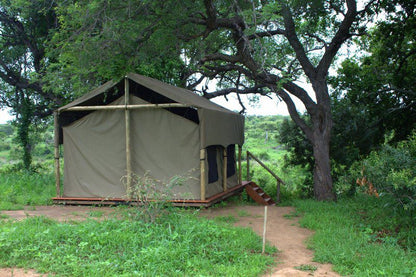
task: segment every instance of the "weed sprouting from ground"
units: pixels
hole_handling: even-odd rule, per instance
[[[187,179],[185,177],[175,176],[165,183],[152,177],[148,171],[144,175],[130,174],[131,185],[129,187],[128,180],[129,176],[123,176],[122,182],[126,187],[128,199],[132,200],[136,207],[136,212],[135,217],[146,222],[155,222],[157,218],[164,213],[169,211],[170,206],[170,200],[178,198],[177,197],[174,192],[175,188],[184,184]]]
[[[295,266],[295,270],[296,269],[303,271],[308,271],[313,272],[317,270],[317,266],[312,265],[308,264],[303,264],[299,266]]]

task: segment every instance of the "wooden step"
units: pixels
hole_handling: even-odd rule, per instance
[[[271,198],[271,197],[264,192],[258,185],[253,182],[249,182],[245,187],[247,193],[253,200],[259,204],[264,205],[274,205],[275,203]]]

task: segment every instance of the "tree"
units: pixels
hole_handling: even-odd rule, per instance
[[[416,3],[412,1],[401,1],[386,2],[384,8],[388,13],[385,20],[379,22],[373,30],[359,41],[361,46],[370,54],[357,59],[352,58],[343,62],[337,76],[330,81],[336,92],[335,102],[339,105],[359,105],[361,114],[372,121],[371,126],[367,126],[379,139],[375,138],[375,145],[383,142],[385,134],[393,131],[393,141],[395,142],[406,139],[416,127],[416,92],[415,88],[416,78]],[[366,154],[370,152],[367,148]],[[366,129],[362,127],[362,132]]]
[[[386,138],[393,143],[406,139],[412,132],[416,126],[415,92],[414,85],[416,81],[416,57],[415,40],[416,36],[415,5],[412,1],[385,1],[380,6],[387,16],[380,21],[365,35],[356,40],[359,54],[342,62],[337,75],[329,78],[331,89],[333,125],[330,153],[331,158],[336,165],[333,173],[340,167],[347,169],[356,161],[378,149],[385,143]],[[298,134],[298,127],[288,124],[285,130],[281,129],[282,135],[280,140],[295,149],[289,160],[289,163],[306,165],[310,162],[304,160],[311,146],[305,142],[306,138]]]
[[[371,0],[362,10],[358,10],[356,1],[348,0],[325,1],[321,0],[307,1],[302,0],[269,2],[237,0],[231,1],[131,1],[127,2],[97,0],[86,3],[80,2],[72,4],[62,1],[59,9],[62,28],[55,38],[60,58],[53,68],[57,72],[72,72],[72,81],[81,76],[93,82],[100,78],[119,77],[131,70],[153,76],[162,73],[164,80],[194,89],[205,81],[215,79],[219,89],[211,93],[205,85],[201,92],[205,97],[210,98],[227,95],[231,93],[268,95],[275,94],[286,103],[291,116],[313,146],[314,166],[314,194],[318,200],[334,200],[335,196],[332,187],[329,147],[332,125],[332,119],[327,80],[328,71],[341,46],[354,35],[362,33],[365,16],[375,1]],[[300,99],[306,108],[309,120],[305,121],[297,111],[292,96]],[[306,79],[313,89],[313,97],[296,81]],[[147,63],[151,65],[148,73]]]
[[[359,20],[369,8],[369,5],[359,12],[356,1],[280,1],[276,3],[254,2],[234,2],[228,10],[215,1],[205,0],[205,12],[196,13],[190,21],[204,28],[203,32],[195,35],[205,47],[198,47],[209,50],[202,52],[202,75],[224,79],[227,88],[213,93],[209,97],[227,94],[231,92],[242,93],[275,93],[286,103],[291,117],[300,128],[312,145],[314,160],[314,197],[319,200],[335,200],[332,184],[329,150],[329,146],[332,127],[331,102],[328,91],[327,78],[329,68],[342,44],[352,37],[356,31],[360,32]],[[298,98],[306,108],[309,121],[305,121],[297,111],[291,96]],[[300,76],[304,76],[313,88],[314,100],[303,87],[295,83]],[[219,46],[207,49],[204,41],[211,36],[215,36],[217,41],[223,41]],[[235,86],[230,88],[231,83]]]
[[[51,114],[53,108],[62,103],[62,97],[44,89],[44,85],[40,79],[44,74],[47,63],[45,59],[45,42],[49,37],[51,30],[57,27],[57,23],[52,4],[47,0],[27,1],[23,0],[17,1],[1,0],[0,5],[0,107],[9,106],[16,117],[14,123],[18,128],[18,141],[23,150],[22,160],[26,169],[30,169],[33,144],[30,138],[30,131],[39,123]]]

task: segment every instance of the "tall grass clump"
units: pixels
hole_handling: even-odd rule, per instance
[[[52,273],[57,276],[257,276],[265,271],[273,262],[272,254],[276,250],[268,246],[266,255],[261,254],[262,240],[252,230],[234,227],[227,224],[201,218],[191,212],[180,211],[162,215],[153,223],[136,220],[114,218],[101,221],[90,220],[83,222],[71,222],[61,223],[41,217],[29,218],[21,222],[3,221],[0,225],[0,267],[16,267],[33,268],[43,273]]]
[[[46,205],[51,204],[51,199],[55,194],[54,178],[53,174],[40,173],[24,171],[17,171],[13,172],[0,172],[0,210],[15,209],[20,209],[25,205]]]
[[[416,276],[416,255],[414,250],[403,248],[395,230],[390,229],[397,224],[399,219],[391,216],[391,210],[385,209],[386,202],[374,197],[366,195],[360,195],[353,198],[341,199],[336,203],[318,202],[311,200],[296,200],[295,204],[298,211],[304,214],[300,222],[303,227],[315,230],[315,234],[309,241],[310,247],[315,250],[315,260],[324,263],[332,263],[335,270],[344,275],[361,276]]]

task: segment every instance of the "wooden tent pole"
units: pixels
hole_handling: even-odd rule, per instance
[[[224,192],[227,191],[227,147],[224,147],[223,152],[223,190]]]
[[[206,170],[205,165],[206,153],[206,149],[200,149],[200,180],[201,200],[206,200]]]
[[[86,111],[105,110],[109,110],[140,109],[147,109],[168,108],[178,108],[191,107],[190,105],[178,103],[163,103],[161,104],[134,104],[116,105],[94,106],[75,106],[60,110],[63,111]]]
[[[126,160],[127,182],[127,197],[130,198],[132,197],[131,192],[132,194],[132,176],[131,155],[131,151],[130,130],[130,111],[126,107],[125,112],[125,126],[126,148]],[[125,107],[130,104],[129,103],[129,80],[126,76],[125,78]]]
[[[55,111],[54,114],[54,155],[55,175],[56,193],[56,197],[60,197],[60,168],[59,141],[59,127],[58,116],[58,112]]]
[[[238,145],[238,183],[241,184],[242,184],[242,171],[241,162],[242,150],[242,146],[240,145]]]

